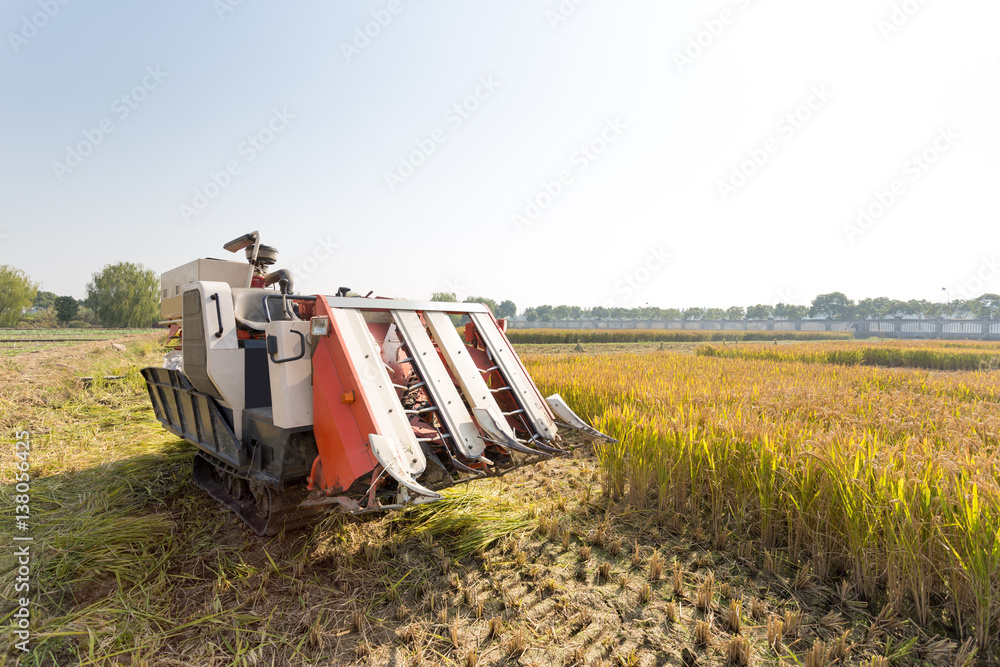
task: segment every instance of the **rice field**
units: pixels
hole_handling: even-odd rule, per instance
[[[515,329],[507,330],[508,339],[515,344],[565,344],[588,343],[604,344],[617,343],[691,343],[713,341],[797,341],[852,340],[853,334],[845,332],[744,331],[683,331],[656,329],[584,329],[578,330],[556,329]]]
[[[579,440],[574,455],[450,491],[443,502],[359,521],[334,514],[312,527],[266,540],[255,536],[190,482],[191,448],[158,426],[137,370],[163,358],[156,335],[120,339],[124,353],[102,341],[0,360],[0,430],[9,445],[19,430],[32,433],[33,651],[22,657],[10,643],[0,651],[0,665],[395,665],[399,667],[537,665],[627,667],[658,665],[934,665],[968,667],[998,658],[1000,505],[996,482],[1000,373],[989,371],[928,372],[923,370],[698,356],[652,345],[640,352],[540,353],[540,344],[522,358],[543,392],[560,392],[578,412],[622,442],[594,448]],[[0,553],[0,620],[10,623],[16,562],[9,550]],[[0,469],[6,499],[13,497],[10,453]],[[14,506],[0,506],[0,533],[10,534]],[[79,375],[122,378],[80,388]]]
[[[531,359],[531,370],[542,391],[557,391],[598,426],[622,442],[597,448],[605,494],[639,510],[652,511],[677,526],[703,526],[719,548],[735,542],[752,551],[781,554],[828,587],[847,586],[875,606],[931,632],[944,629],[975,640],[981,652],[996,651],[1000,627],[1000,411],[995,388],[1000,372],[957,372],[930,376],[921,371],[892,370],[830,360],[829,355],[844,354],[844,350],[804,351],[805,345],[774,352],[759,348],[715,348],[694,358],[666,354],[605,357],[563,356]],[[910,362],[969,353],[929,348],[914,350]],[[905,356],[909,349],[892,346],[872,349]],[[822,363],[780,363],[814,359]]]
[[[949,371],[991,370],[1000,369],[1000,344],[985,342],[939,342],[884,341],[874,345],[852,342],[812,343],[780,348],[764,345],[743,345],[727,347],[705,346],[697,350],[697,355],[721,358],[770,361],[914,368]]]

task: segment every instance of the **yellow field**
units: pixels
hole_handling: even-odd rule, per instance
[[[651,508],[678,526],[707,527],[719,548],[737,543],[739,551],[781,550],[792,563],[808,563],[807,573],[831,585],[850,585],[865,599],[886,602],[927,629],[944,627],[975,639],[982,650],[996,642],[1000,628],[1000,496],[998,458],[1000,411],[996,396],[1000,372],[959,372],[929,376],[927,372],[822,364],[776,363],[761,349],[715,348],[716,353],[750,356],[749,360],[668,354],[530,357],[527,365],[543,392],[559,392],[583,416],[622,442],[598,449],[605,492],[639,509]],[[802,355],[805,345],[785,348],[779,354]]]
[[[635,329],[512,329],[507,332],[509,340],[516,344],[633,343],[653,342],[680,343],[716,341],[810,341],[849,340],[853,339],[853,334],[845,332],[750,331]]]
[[[1000,345],[994,342],[957,341],[952,342],[932,341],[881,341],[877,343],[866,343],[850,341],[833,341],[780,347],[765,345],[704,346],[698,349],[698,355],[725,358],[748,359],[787,362],[820,363],[918,368],[933,370],[989,370],[1000,369]]]

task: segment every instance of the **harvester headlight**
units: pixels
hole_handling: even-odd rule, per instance
[[[330,319],[327,317],[315,317],[311,319],[311,327],[310,332],[312,336],[316,337],[329,335],[330,331]]]

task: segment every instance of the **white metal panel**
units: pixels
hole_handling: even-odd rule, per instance
[[[425,319],[452,372],[462,389],[464,396],[473,410],[479,408],[491,412],[498,420],[499,427],[510,437],[515,437],[506,420],[499,416],[502,412],[481,372],[468,352],[467,347],[447,314],[429,311],[424,313]]]
[[[296,428],[312,425],[313,418],[311,349],[306,340],[310,326],[310,322],[274,321],[266,325],[265,331],[267,335],[275,337],[277,350],[273,357],[268,354],[268,364],[274,425],[283,428]],[[274,360],[289,359],[297,356],[303,352],[301,359],[276,364]],[[301,337],[292,331],[300,332]]]
[[[161,289],[160,293],[161,309],[161,316],[164,320],[179,319],[182,315],[182,304],[180,296],[186,285],[196,281],[215,282],[224,282],[232,287],[248,287],[252,276],[252,266],[247,263],[210,259],[198,259],[165,272],[161,276]]]
[[[233,410],[233,431],[238,440],[242,437],[242,414],[245,404],[245,385],[244,381],[245,367],[245,351],[239,348],[231,289],[229,283],[208,281],[195,283],[200,293],[203,323],[205,335],[207,360],[206,368],[209,378],[224,398],[222,404]],[[217,337],[221,323],[222,335]],[[211,297],[218,294],[217,300]]]
[[[204,281],[195,284],[199,291],[202,303],[202,317],[205,329],[206,345],[210,350],[235,350],[239,347],[231,288],[226,282]],[[212,296],[217,294],[217,300]]]
[[[392,311],[393,318],[402,337],[408,348],[421,377],[427,384],[426,388],[443,422],[451,434],[458,449],[466,458],[477,459],[483,454],[485,447],[472,416],[466,408],[459,393],[417,314],[410,311]]]
[[[426,466],[426,460],[392,384],[376,343],[361,312],[353,309],[333,308],[330,313],[336,322],[349,357],[360,376],[361,391],[371,407],[379,433],[374,435],[384,435],[400,447],[399,459],[411,475],[416,476],[422,473]]]
[[[525,411],[525,415],[541,437],[546,440],[554,438],[558,430],[542,404],[542,398],[532,382],[524,372],[514,352],[500,333],[490,315],[483,313],[473,313],[469,315],[505,379],[509,382]]]

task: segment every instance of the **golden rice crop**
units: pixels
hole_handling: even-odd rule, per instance
[[[975,636],[981,648],[996,647],[1000,621],[1000,408],[995,390],[1000,372],[962,372],[932,376],[925,372],[860,366],[774,363],[767,358],[734,359],[667,354],[645,355],[624,354],[598,357],[564,355],[528,358],[531,373],[543,392],[560,392],[573,408],[622,443],[596,447],[606,493],[640,508],[682,516],[692,523],[708,523],[716,537],[727,532],[760,543],[761,550],[786,550],[790,562],[810,557],[814,574],[828,579],[849,578],[865,598],[898,601],[922,625],[946,623],[962,635]]]
[[[987,370],[1000,368],[1000,348],[994,343],[967,344],[960,346],[931,342],[894,341],[871,346],[854,343],[830,342],[778,347],[763,345],[728,347],[704,346],[697,350],[697,355],[724,358],[753,359],[771,361],[918,368],[932,370]]]
[[[655,329],[512,329],[507,331],[507,335],[511,342],[517,344],[565,344],[586,343],[697,342],[718,341],[760,341],[789,340],[804,341],[849,340],[853,338],[853,334],[846,332],[747,331],[686,331]]]

